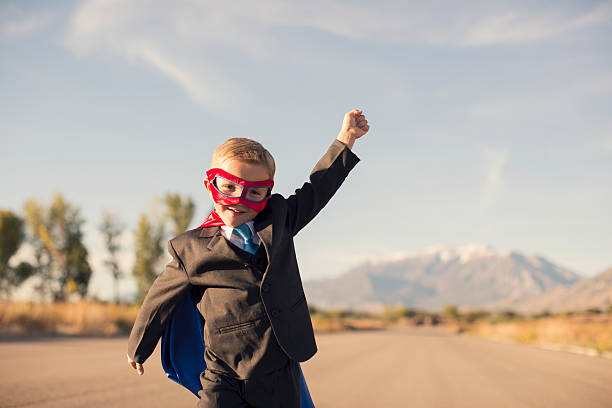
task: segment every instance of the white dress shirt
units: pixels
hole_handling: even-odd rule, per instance
[[[244,250],[244,240],[239,236],[233,234],[234,228],[223,225],[221,227],[221,231],[224,237],[229,241],[240,248]],[[253,244],[258,247],[260,243],[260,239],[256,233],[254,229],[254,222],[251,220],[246,223],[249,228],[251,232]]]

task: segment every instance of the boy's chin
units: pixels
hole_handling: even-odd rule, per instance
[[[229,227],[233,228],[241,225],[255,218],[257,213],[253,211],[247,211],[239,213],[233,212],[232,210],[226,209],[220,215],[225,224]]]

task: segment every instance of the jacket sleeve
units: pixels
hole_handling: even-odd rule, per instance
[[[153,352],[160,338],[165,327],[176,308],[185,297],[191,288],[186,271],[173,246],[172,241],[168,241],[168,251],[172,257],[171,261],[167,264],[164,271],[156,278],[148,292],[139,311],[128,341],[128,356],[138,363],[143,363]]]
[[[338,140],[334,140],[326,153],[315,166],[310,175],[309,181],[305,182],[301,188],[296,189],[295,193],[286,199],[288,208],[287,219],[288,226],[294,237],[308,222],[314,218],[333,196],[351,170],[360,160],[346,145]]]

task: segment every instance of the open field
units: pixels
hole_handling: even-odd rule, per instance
[[[531,346],[494,342],[479,338],[459,336],[428,328],[418,328],[317,334],[319,351],[314,358],[301,365],[317,408],[369,407],[454,408],[505,407],[544,408],[609,407],[612,400],[612,384],[609,380],[612,369],[612,360],[544,350]],[[128,366],[125,356],[127,338],[64,338],[0,342],[0,358],[3,368],[0,378],[0,407],[35,407],[39,408],[106,407],[195,407],[196,397],[164,377],[159,360],[159,349],[145,364],[145,375],[140,377]]]
[[[439,313],[421,311],[400,306],[395,308],[387,308],[380,314],[339,310],[331,311],[311,311],[313,326],[317,333],[405,327],[442,327],[455,334],[466,334],[500,340],[538,345],[546,348],[572,351],[612,358],[612,309],[607,313],[599,311],[566,312],[555,315],[546,314],[527,317],[508,311],[493,314],[483,311],[474,311],[461,314],[453,306]],[[0,336],[8,338],[18,336],[29,337],[74,335],[81,336],[113,336],[129,334],[130,330],[140,307],[136,305],[80,301],[45,304],[29,302],[0,303]]]
[[[471,325],[454,326],[463,333],[493,339],[532,344],[548,348],[577,352],[592,355],[598,355],[603,357],[612,358],[612,315],[577,315],[565,317],[550,317],[539,319],[516,319],[492,324],[488,322],[478,322]]]
[[[69,302],[56,302],[48,304],[42,303],[20,301],[18,302],[0,302],[0,336],[38,336],[61,335],[110,336],[129,333],[139,309],[139,305],[104,303],[87,301]]]

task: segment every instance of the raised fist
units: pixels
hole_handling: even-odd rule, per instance
[[[362,110],[355,109],[345,114],[341,130],[337,138],[339,140],[351,147],[355,140],[366,134],[370,128]]]

